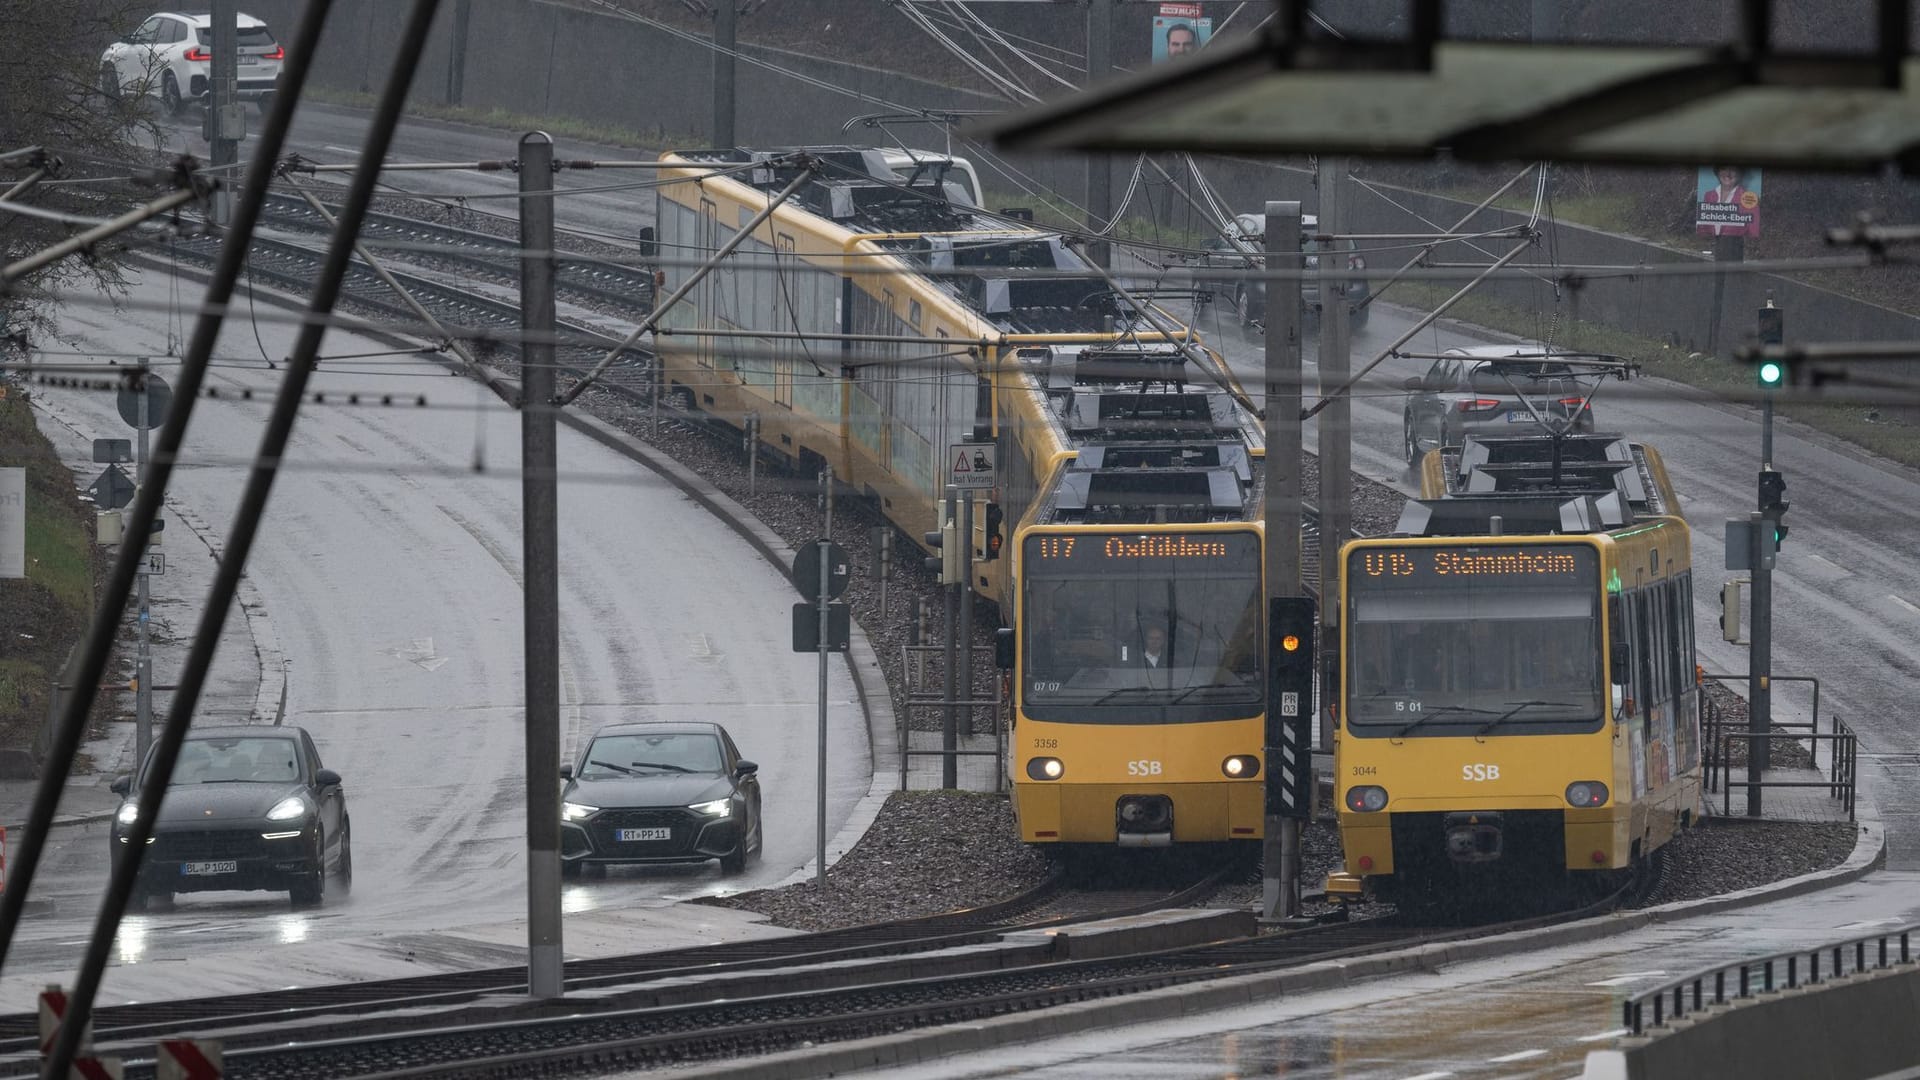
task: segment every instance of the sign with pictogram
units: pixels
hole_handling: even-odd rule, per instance
[[[86,490],[96,506],[104,510],[117,510],[129,505],[133,500],[136,490],[134,482],[116,465],[110,464]]]
[[[997,484],[997,445],[990,443],[963,443],[949,445],[948,461],[950,466],[949,484],[959,490],[972,490],[993,489]]]
[[[224,1075],[222,1043],[215,1040],[170,1039],[160,1041],[155,1073],[157,1080],[219,1080]]]

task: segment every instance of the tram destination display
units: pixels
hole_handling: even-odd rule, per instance
[[[1589,544],[1511,546],[1483,545],[1437,546],[1411,546],[1397,549],[1365,548],[1349,554],[1348,573],[1350,583],[1364,588],[1395,587],[1428,588],[1452,580],[1505,581],[1520,584],[1543,584],[1591,581],[1597,573],[1597,553],[1590,545]]]

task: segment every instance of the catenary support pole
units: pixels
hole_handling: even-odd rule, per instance
[[[820,475],[824,523],[819,553],[818,630],[818,707],[816,781],[816,884],[824,888],[826,877],[826,816],[828,717],[828,664],[830,652],[830,581],[831,569],[828,554],[832,547],[833,472],[830,464]]]
[[[215,175],[227,178],[239,160],[239,147],[245,121],[244,107],[238,98],[238,40],[236,0],[210,0],[212,50],[203,133],[209,144],[209,159]],[[230,196],[224,191],[216,191],[212,197],[212,221],[223,227],[231,220]]]
[[[1101,83],[1112,71],[1112,43],[1115,0],[1088,0],[1086,25],[1088,70],[1087,81],[1090,86]],[[1100,152],[1086,153],[1086,229],[1092,233],[1106,235],[1112,215],[1112,155]],[[1097,266],[1110,267],[1110,245],[1103,239],[1088,244],[1089,257]]]
[[[1267,599],[1303,596],[1300,559],[1302,512],[1302,361],[1299,337],[1301,298],[1299,277],[1269,278],[1266,284],[1265,369],[1265,490],[1264,557]],[[1279,816],[1269,804],[1265,812],[1262,847],[1263,876],[1262,909],[1265,918],[1292,917],[1298,913],[1298,827],[1294,819]],[[1301,204],[1273,201],[1265,206],[1265,269],[1292,270],[1300,267]],[[1270,763],[1277,755],[1276,701],[1267,706],[1266,758]],[[1269,785],[1276,771],[1268,767]]]
[[[958,642],[959,638],[957,596],[958,583],[948,583],[941,586],[943,602],[943,664],[942,789],[950,790],[957,789],[958,712],[957,707]],[[947,486],[942,524],[957,519],[957,493],[955,488]],[[954,542],[951,537],[945,537],[942,542]]]
[[[152,689],[150,635],[150,575],[145,556],[152,534],[136,537],[123,533],[122,544],[138,545],[142,558],[136,581],[137,589],[136,614],[137,651],[135,673],[136,747],[134,761],[136,774],[152,746]],[[141,373],[137,397],[136,476],[138,484],[146,483],[150,454],[149,426],[155,418],[152,414],[151,371]]]
[[[960,608],[958,618],[958,658],[959,662],[958,689],[961,700],[966,700],[964,733],[970,735],[975,733],[976,721],[973,697],[974,692],[972,634],[974,622],[973,559],[973,529],[974,517],[973,492],[961,492],[959,528],[961,580],[959,586]]]
[[[1772,521],[1757,511],[1749,514],[1752,625],[1749,665],[1748,730],[1752,736],[1765,736],[1770,726],[1771,597]],[[1760,817],[1762,813],[1762,779],[1770,754],[1770,739],[1755,737],[1747,741],[1747,817]]]
[[[173,465],[201,389],[211,353],[243,265],[274,165],[280,153],[333,0],[308,0],[295,31],[292,52],[283,68],[284,92],[278,95],[247,173],[247,181],[226,239],[219,252],[192,335],[177,372],[173,410],[160,433],[147,474],[125,518],[130,535],[147,536],[158,515]],[[115,559],[82,645],[66,668],[74,693],[65,699],[51,731],[41,775],[21,842],[8,861],[8,888],[0,892],[0,972],[3,968],[68,774],[81,739],[144,552],[124,544]]]
[[[167,722],[158,735],[140,794],[134,823],[126,827],[126,850],[116,862],[56,1043],[46,1062],[46,1077],[65,1078],[80,1043],[121,916],[132,895],[162,797],[170,783],[175,764],[288,442],[321,342],[331,318],[352,252],[352,238],[358,234],[403,106],[411,77],[439,0],[416,0],[396,47],[394,64],[369,123],[355,172],[311,296],[304,319],[247,480],[235,518],[170,705]]]
[[[736,143],[736,71],[735,58],[738,11],[735,0],[715,0],[715,20],[713,58],[714,101],[712,146],[719,148],[733,147]]]
[[[554,335],[556,323],[554,246],[553,141],[543,131],[525,134],[519,142],[522,363],[521,414],[522,442],[526,804],[528,836],[528,932],[529,996],[543,1000],[564,995],[560,894],[559,681],[557,477],[557,418]]]
[[[1351,528],[1352,487],[1351,396],[1341,393],[1316,421],[1319,458],[1319,595],[1325,601],[1337,594],[1339,551]],[[1351,282],[1344,274],[1347,258],[1339,240],[1319,241],[1319,271],[1320,323],[1317,385],[1322,396],[1331,395],[1348,381],[1351,372],[1350,317],[1347,295]],[[1320,201],[1319,230],[1325,236],[1338,236],[1347,230],[1346,192],[1350,159],[1324,155],[1319,158],[1318,184]],[[1317,746],[1324,751],[1332,746],[1332,687],[1322,685],[1319,691]],[[1324,601],[1318,607],[1322,626],[1320,642],[1335,642],[1341,605]]]

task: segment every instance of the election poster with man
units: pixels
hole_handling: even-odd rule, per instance
[[[1730,165],[1699,167],[1696,182],[1696,233],[1703,236],[1756,237],[1760,236],[1761,169]]]
[[[1212,19],[1201,16],[1199,3],[1162,2],[1152,23],[1151,55],[1154,62],[1159,62],[1191,54],[1207,42],[1212,32]]]

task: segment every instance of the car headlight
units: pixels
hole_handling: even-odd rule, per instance
[[[287,797],[274,805],[266,814],[266,819],[274,821],[283,821],[305,816],[309,810],[308,801],[302,796],[297,795]]]
[[[131,826],[138,820],[138,803],[133,801],[124,802],[117,814],[116,819],[119,824]]]
[[[564,821],[578,821],[598,811],[599,807],[585,804],[563,801],[562,806],[562,817]]]
[[[690,805],[688,809],[699,815],[720,818],[725,818],[731,816],[732,804],[731,798],[723,798],[716,800]]]

